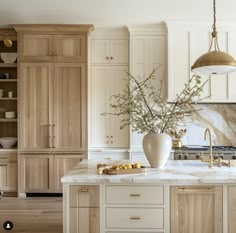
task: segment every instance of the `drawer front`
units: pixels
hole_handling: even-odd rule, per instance
[[[106,189],[106,203],[109,204],[136,204],[134,205],[141,204],[151,204],[149,205],[158,204],[164,204],[164,187],[162,186],[107,186]]]
[[[0,155],[0,162],[4,163],[9,162],[16,162],[17,160],[17,152],[2,152],[1,150]]]
[[[164,209],[162,208],[108,208],[106,209],[106,213],[107,223],[106,221],[107,228],[124,228],[143,229],[163,229],[164,227]]]
[[[89,186],[83,185],[76,185],[74,186],[70,186],[70,207],[99,207],[99,186],[87,185]]]

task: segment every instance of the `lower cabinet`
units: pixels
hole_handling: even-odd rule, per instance
[[[75,154],[58,154],[60,155],[54,154],[21,154],[19,160],[20,166],[19,193],[54,193],[52,192],[58,193],[62,192],[62,186],[60,180],[62,176],[70,170],[77,164],[81,161],[81,155]]]
[[[107,233],[112,231],[117,233],[122,231],[123,232],[138,232],[143,229],[144,230],[140,232],[167,232],[168,225],[166,221],[167,219],[165,213],[167,213],[166,202],[168,198],[165,199],[164,190],[164,186],[160,185],[106,185],[105,191],[106,195],[105,206],[105,227]]]
[[[218,186],[209,186],[205,187],[193,186],[175,186],[171,188],[171,233],[197,233],[201,232],[208,233],[223,233],[223,191],[222,187]]]
[[[69,218],[69,223],[67,227],[69,228],[68,232],[73,233],[99,233],[100,231],[100,227],[99,220],[100,222],[99,213],[99,186],[92,186],[94,185],[87,186],[83,186],[77,185],[75,186],[71,186],[70,189],[70,199]]]
[[[17,152],[0,152],[0,191],[13,192],[17,192]]]
[[[236,231],[236,223],[235,219],[236,215],[236,186],[229,186],[228,189],[228,220],[228,233],[235,233]]]

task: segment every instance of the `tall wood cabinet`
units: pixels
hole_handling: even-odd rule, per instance
[[[220,186],[181,186],[172,186],[171,189],[171,233],[196,233],[200,232],[209,233],[223,233],[223,188]]]
[[[127,76],[129,57],[129,44],[127,30],[123,29],[111,30],[101,30],[97,29],[93,34],[91,38],[91,66],[90,89],[90,132],[90,150],[103,149],[122,150],[127,151],[129,147],[129,128],[120,129],[120,122],[122,118],[112,115],[101,116],[102,113],[110,113],[114,110],[110,106],[110,97],[113,95],[123,91],[128,85]]]
[[[19,143],[20,161],[20,184],[19,193],[32,192],[61,192],[61,186],[56,176],[61,177],[70,167],[70,169],[79,162],[81,158],[86,157],[88,144],[87,139],[87,98],[88,52],[88,36],[93,27],[92,25],[13,25],[18,33],[19,47],[19,76],[20,83],[19,88],[20,108],[19,131],[20,139]],[[34,172],[41,173],[43,171],[43,175],[32,176]]]

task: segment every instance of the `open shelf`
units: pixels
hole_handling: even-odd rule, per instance
[[[17,79],[0,79],[0,82],[17,82]]]
[[[0,118],[0,122],[17,122],[17,118]]]
[[[1,67],[6,68],[17,67],[17,63],[0,63],[0,69]]]

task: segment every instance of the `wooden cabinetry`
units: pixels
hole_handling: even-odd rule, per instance
[[[204,186],[203,187],[195,186],[177,186],[175,187],[171,187],[171,233],[196,233],[200,232],[211,233],[223,233],[223,198],[222,187],[213,186],[208,187]]]
[[[1,151],[0,154],[0,190],[2,191],[13,192],[17,192],[17,152],[15,151]]]
[[[29,34],[24,34],[20,36],[20,61],[23,62],[55,62],[86,62],[86,35],[55,35],[39,34],[35,35]]]
[[[85,64],[81,63],[58,63],[54,64],[48,63],[21,63],[20,70],[21,70],[20,79],[20,110],[21,114],[20,123],[20,151],[49,151],[53,150],[62,151],[86,151],[87,142],[86,141],[86,115],[86,87]]]
[[[21,171],[20,177],[25,178],[20,181],[20,188],[19,193],[34,193],[47,192],[49,193],[54,192],[58,193],[62,192],[62,186],[60,180],[63,175],[74,167],[78,163],[82,160],[82,155],[70,154],[28,154],[24,155],[20,154],[20,173]]]
[[[70,202],[69,215],[68,217],[69,221],[66,227],[66,232],[75,233],[100,233],[100,227],[99,220],[100,222],[99,213],[99,186],[95,186],[89,185],[90,186],[82,185],[70,186]]]
[[[228,233],[234,233],[236,230],[236,224],[235,220],[236,212],[236,186],[229,186],[228,189],[228,194],[227,199],[228,197],[228,204],[227,202],[228,208]]]
[[[180,93],[190,78],[193,74],[191,71],[191,66],[199,56],[207,52],[210,46],[211,31],[210,31],[209,25],[196,23],[189,23],[167,22],[168,30],[168,100],[173,101],[178,93]],[[201,75],[202,79],[202,83],[209,79],[203,90],[202,97],[210,97],[203,100],[202,102],[208,102],[225,103],[236,102],[236,94],[233,88],[236,84],[236,73],[232,73],[227,75],[213,75],[209,76],[205,75]],[[220,30],[219,41],[219,46],[223,52],[224,50],[235,57],[236,55],[236,48],[233,42],[236,38],[235,27],[225,24],[221,27],[224,31]]]
[[[129,128],[127,127],[121,130],[120,125],[121,117],[111,115],[101,116],[102,113],[113,111],[110,105],[110,97],[115,94],[122,92],[127,85],[126,73],[129,69],[128,64],[128,56],[129,52],[128,47],[128,38],[127,31],[121,30],[108,31],[95,31],[92,36],[91,43],[91,60],[92,64],[91,68],[90,91],[90,101],[91,105],[90,112],[90,149],[98,148],[127,149],[129,146]]]
[[[18,33],[19,43],[19,55],[20,69],[19,73],[20,89],[20,124],[19,128],[20,138],[19,144],[20,160],[20,193],[29,192],[61,192],[60,178],[67,170],[76,165],[81,157],[86,157],[88,144],[87,121],[87,108],[88,45],[88,36],[93,27],[92,25],[13,25]],[[57,153],[62,153],[63,157],[56,157]],[[79,157],[70,157],[71,154],[79,155]],[[38,172],[37,176],[32,174]]]
[[[5,63],[0,57],[0,89],[2,94],[0,94],[0,137],[17,137],[17,99],[18,95],[17,90],[18,79],[17,74],[17,65],[16,61],[13,63]],[[0,31],[0,49],[1,53],[17,53],[17,42],[16,33],[13,29],[9,28],[2,28]],[[6,47],[3,42],[4,39],[9,39],[13,42],[11,47]],[[5,112],[15,112],[16,117],[12,118],[6,118]],[[9,96],[9,92],[12,92],[13,96]],[[1,144],[0,147],[1,150]]]

